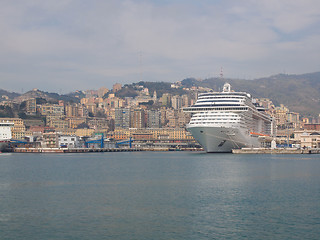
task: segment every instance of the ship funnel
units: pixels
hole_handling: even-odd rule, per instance
[[[223,87],[223,92],[231,92],[231,85],[229,83],[225,83]]]

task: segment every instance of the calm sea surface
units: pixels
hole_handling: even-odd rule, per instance
[[[136,152],[130,153],[49,154],[0,154],[0,239],[30,239],[34,240],[59,239],[121,239],[125,240],[180,239],[186,240],[215,239],[320,239],[320,155],[249,155],[211,154],[184,152]]]

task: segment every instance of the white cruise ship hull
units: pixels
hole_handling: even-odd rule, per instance
[[[259,147],[260,145],[259,140],[258,142],[258,137],[248,134],[245,129],[228,127],[222,127],[200,126],[193,126],[187,125],[187,129],[193,136],[198,143],[203,147],[206,152],[211,153],[223,153],[232,152],[232,149],[239,149],[245,147]]]

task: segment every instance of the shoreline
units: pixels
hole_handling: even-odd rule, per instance
[[[128,152],[149,151],[162,151],[160,152],[169,151],[181,151],[200,152],[204,152],[204,150],[200,148],[14,148],[12,149],[8,149],[5,151],[0,152],[1,153],[9,152],[14,153],[83,153],[106,152]],[[320,148],[305,149],[293,148],[277,148],[273,149],[269,148],[244,148],[240,149],[233,149],[231,154],[320,154]]]
[[[84,153],[105,152],[129,152],[148,151],[199,151],[203,151],[202,149],[190,148],[185,149],[169,148],[15,148],[7,151],[5,152],[20,153]]]

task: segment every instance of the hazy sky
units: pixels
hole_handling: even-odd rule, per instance
[[[188,77],[205,78],[218,76],[222,66],[225,77],[251,79],[281,73],[296,74],[320,71],[320,0],[314,0],[164,0],[150,1],[130,0],[126,1],[114,0],[0,0],[0,88],[16,92],[27,91],[33,88],[38,88],[42,90],[66,93],[74,90],[97,89],[102,86],[110,88],[115,82],[126,83],[142,81],[178,81]]]

